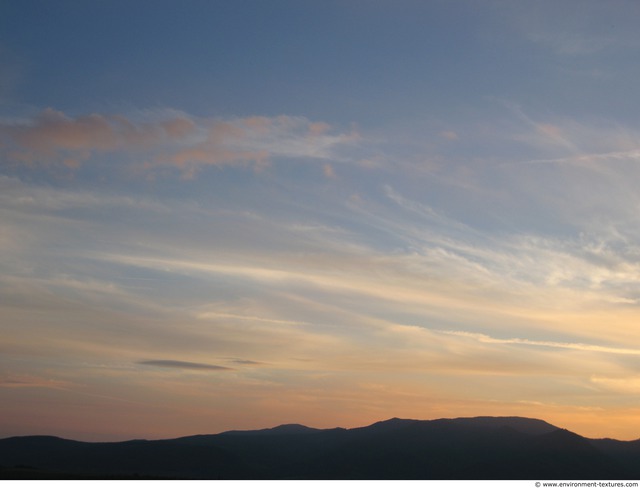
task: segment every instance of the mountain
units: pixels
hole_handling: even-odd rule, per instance
[[[319,430],[298,424],[284,424],[276,427],[258,430],[239,431],[235,430],[224,432],[221,435],[261,435],[284,434],[301,434],[305,433],[316,432]]]
[[[640,477],[640,441],[627,442],[608,439],[590,440],[540,420],[517,417],[476,417],[425,421],[395,418],[354,429],[313,429],[296,423],[255,431],[230,431],[212,435],[201,435],[154,441],[139,440],[109,443],[89,443],[44,436],[14,437],[0,440],[0,479],[134,479],[138,478],[167,479],[557,479],[636,479]]]
[[[631,472],[637,472],[640,458],[640,440],[630,441],[621,441],[610,439],[597,439],[589,441],[594,447],[619,463],[626,469]]]

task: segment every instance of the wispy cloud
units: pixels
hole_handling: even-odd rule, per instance
[[[504,339],[492,337],[488,335],[479,333],[462,331],[455,331],[437,330],[438,333],[463,337],[467,337],[484,343],[499,344],[511,344],[555,348],[604,353],[627,355],[640,355],[640,349],[623,348],[602,346],[593,344],[559,342],[555,341],[545,341],[520,338],[508,338]]]
[[[558,156],[539,160],[540,162],[581,163],[588,169],[588,162],[619,162],[636,160],[639,156],[638,133],[637,129],[621,125],[614,121],[601,120],[588,122],[565,118],[552,118],[548,120],[533,120],[521,107],[507,103],[513,112],[523,121],[528,130],[519,132],[513,136],[516,140],[526,143],[541,154],[553,155]]]
[[[11,375],[4,378],[0,378],[0,388],[41,388],[57,390],[66,390],[75,386],[78,386],[73,383],[65,380],[39,377],[31,375]]]
[[[509,5],[509,11],[515,24],[527,39],[552,51],[557,55],[567,57],[584,57],[624,49],[638,49],[640,45],[634,32],[634,27],[626,9],[606,7],[600,2],[588,0],[580,3],[580,11],[576,12],[576,4],[569,2],[539,2],[529,5]]]
[[[154,366],[164,368],[176,369],[199,370],[221,371],[228,370],[232,370],[232,368],[216,365],[175,360],[146,360],[140,361],[137,364],[149,366]]]
[[[636,395],[640,394],[640,376],[610,377],[599,375],[593,375],[590,380],[594,386],[620,394],[629,395]]]
[[[260,168],[275,158],[303,158],[318,159],[337,158],[336,148],[356,142],[359,138],[357,132],[335,132],[328,124],[310,121],[306,118],[285,115],[271,118],[258,116],[226,120],[194,117],[186,114],[168,111],[154,116],[147,115],[142,121],[123,115],[108,115],[96,113],[74,117],[49,108],[30,120],[0,123],[0,149],[12,167],[54,167],[62,165],[74,170],[92,161],[116,155],[132,164],[136,164],[149,170],[158,166],[174,166],[190,176],[201,166],[253,165]]]
[[[221,319],[228,319],[255,322],[261,322],[280,325],[309,325],[309,322],[300,321],[277,319],[272,318],[228,313],[218,312],[203,312],[196,315],[197,319],[206,319],[210,320]]]
[[[576,156],[551,159],[542,159],[526,161],[517,164],[561,164],[574,165],[583,167],[587,167],[586,163],[591,163],[599,161],[603,162],[612,161],[635,161],[640,160],[640,149],[635,150],[625,151],[617,151],[606,153],[597,153],[576,155]]]
[[[263,362],[255,361],[254,360],[240,359],[234,358],[236,359],[231,359],[231,362],[242,365],[260,365],[264,364]]]
[[[522,112],[514,129],[501,135],[531,156],[547,156],[558,164],[478,164],[458,160],[429,174],[412,173],[412,185],[382,165],[363,170],[340,159],[341,151],[358,138],[300,118],[199,119],[174,113],[137,118],[134,127],[153,126],[182,117],[194,123],[187,132],[178,127],[149,130],[174,134],[159,141],[109,138],[97,119],[83,137],[88,146],[77,148],[55,132],[54,165],[65,154],[93,147],[77,172],[100,163],[100,157],[126,155],[124,165],[144,160],[150,173],[171,168],[196,174],[227,150],[221,165],[257,166],[259,161],[237,155],[264,151],[269,162],[289,168],[303,160],[317,161],[312,177],[290,184],[276,170],[263,177],[230,168],[225,177],[234,176],[234,199],[207,180],[206,193],[158,198],[152,191],[134,191],[66,185],[28,183],[28,174],[0,177],[1,249],[12,258],[5,263],[0,284],[5,291],[0,307],[7,321],[5,347],[46,359],[68,355],[117,360],[144,372],[131,378],[115,367],[87,373],[91,383],[120,386],[105,396],[143,403],[157,394],[159,377],[199,406],[179,406],[206,410],[206,382],[213,379],[238,403],[249,398],[258,405],[281,406],[275,395],[299,407],[328,389],[337,402],[367,398],[382,406],[388,401],[375,396],[395,392],[410,402],[427,401],[434,392],[447,397],[439,405],[464,400],[471,387],[477,402],[498,398],[504,409],[518,401],[537,401],[532,390],[552,395],[561,388],[566,401],[584,402],[585,395],[632,394],[590,379],[595,369],[603,379],[627,376],[638,354],[635,309],[640,297],[639,249],[634,228],[622,225],[625,210],[632,213],[633,185],[622,178],[634,164],[633,130],[613,126],[598,143],[590,142],[598,126],[550,118],[541,121]],[[495,189],[509,202],[529,206],[531,213],[569,226],[558,234],[510,218],[498,223],[488,202]],[[628,190],[609,203],[613,218],[607,227],[567,216],[596,201],[599,192],[585,192],[584,185]],[[467,174],[479,189],[476,209],[446,193]],[[13,379],[2,385],[17,398],[30,393]],[[574,191],[557,197],[549,191],[526,193],[528,185]],[[180,159],[192,148],[200,148],[213,159]],[[531,389],[505,393],[525,376]],[[615,337],[601,324],[610,322],[613,313],[616,323]],[[30,339],[35,333],[49,338],[46,347]],[[198,186],[173,179],[170,183],[182,189]],[[80,378],[80,373],[70,368],[60,378]],[[586,158],[578,164],[563,163],[561,159]],[[591,166],[602,164],[607,171],[594,172]],[[118,391],[143,388],[132,396]],[[462,140],[436,134],[456,145]],[[41,170],[36,160],[28,171]],[[67,332],[50,337],[53,329]]]

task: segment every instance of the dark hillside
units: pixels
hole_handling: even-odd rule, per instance
[[[150,441],[141,440],[111,443],[89,443],[40,436],[0,439],[0,476],[6,479],[342,479],[634,479],[640,477],[640,443],[605,440],[589,440],[540,420],[514,417],[480,417],[426,421],[396,418],[355,429],[314,429],[295,424],[254,431],[232,431],[214,435],[200,435],[168,440]]]

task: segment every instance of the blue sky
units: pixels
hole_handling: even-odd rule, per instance
[[[370,1],[330,2],[253,1],[5,2],[0,9],[0,250],[3,254],[0,282],[0,386],[3,396],[0,435],[51,434],[81,439],[157,438],[297,422],[317,427],[358,426],[391,417],[433,418],[478,415],[521,415],[541,418],[585,435],[637,439],[640,342],[637,325],[640,288],[637,169],[639,159],[637,3],[631,2]]]

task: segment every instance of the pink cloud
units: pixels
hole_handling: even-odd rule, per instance
[[[258,151],[254,152],[248,151],[231,151],[216,147],[216,145],[202,144],[176,152],[170,157],[170,161],[177,166],[181,168],[185,167],[191,164],[199,165],[204,164],[220,166],[231,164],[237,164],[249,162],[254,162],[258,164],[265,162],[268,158],[268,153],[265,151]],[[157,161],[162,162],[165,158],[161,158]]]
[[[337,177],[335,173],[334,168],[329,164],[325,164],[323,167],[324,176],[330,179],[336,179]]]
[[[439,133],[440,136],[450,141],[453,141],[458,139],[459,137],[457,133],[453,131],[443,131]]]
[[[59,389],[67,389],[77,385],[67,381],[48,378],[37,377],[32,375],[22,375],[15,375],[8,377],[0,378],[0,388],[36,388]]]
[[[313,136],[316,136],[321,135],[329,131],[331,127],[327,124],[322,122],[317,122],[315,123],[310,123],[309,126],[309,134]]]
[[[271,159],[279,157],[290,158],[329,158],[332,149],[339,145],[350,143],[356,140],[353,134],[345,134],[331,135],[326,133],[331,129],[328,124],[309,121],[301,117],[280,116],[273,118],[254,116],[230,121],[201,121],[201,126],[207,128],[201,132],[200,140],[183,146],[171,154],[161,154],[156,159],[156,164],[171,164],[177,166],[193,175],[194,168],[205,165],[223,166],[228,165],[243,165],[252,164],[259,169],[268,165]]]
[[[173,138],[182,138],[186,136],[190,133],[195,130],[196,127],[193,121],[183,117],[177,117],[177,118],[163,122],[161,126],[168,135]]]
[[[135,123],[122,115],[111,115],[93,114],[72,118],[59,111],[47,108],[27,124],[0,124],[0,136],[4,141],[3,146],[9,150],[9,156],[13,161],[31,164],[43,164],[62,163],[71,167],[76,167],[88,160],[96,153],[123,150],[142,150],[152,148],[166,141],[186,138],[195,128],[195,124],[184,117],[177,117],[157,123]]]
[[[66,117],[62,112],[46,109],[37,117],[33,126],[20,128],[15,131],[16,140],[24,147],[39,151],[49,151],[56,148],[69,149],[93,149],[104,150],[114,147],[117,142],[116,134],[105,117],[97,114],[81,117],[74,120]]]
[[[92,114],[73,117],[49,108],[25,123],[0,123],[0,152],[14,164],[32,167],[64,167],[73,170],[103,155],[111,153],[127,153],[125,161],[138,160],[147,171],[159,166],[172,166],[192,177],[201,166],[251,165],[258,169],[267,166],[272,158],[329,159],[338,146],[355,142],[358,137],[356,133],[331,134],[331,127],[327,123],[310,121],[303,117],[282,116],[272,117],[254,116],[229,120],[194,118],[181,114],[174,114],[164,119],[139,122],[123,115]]]

